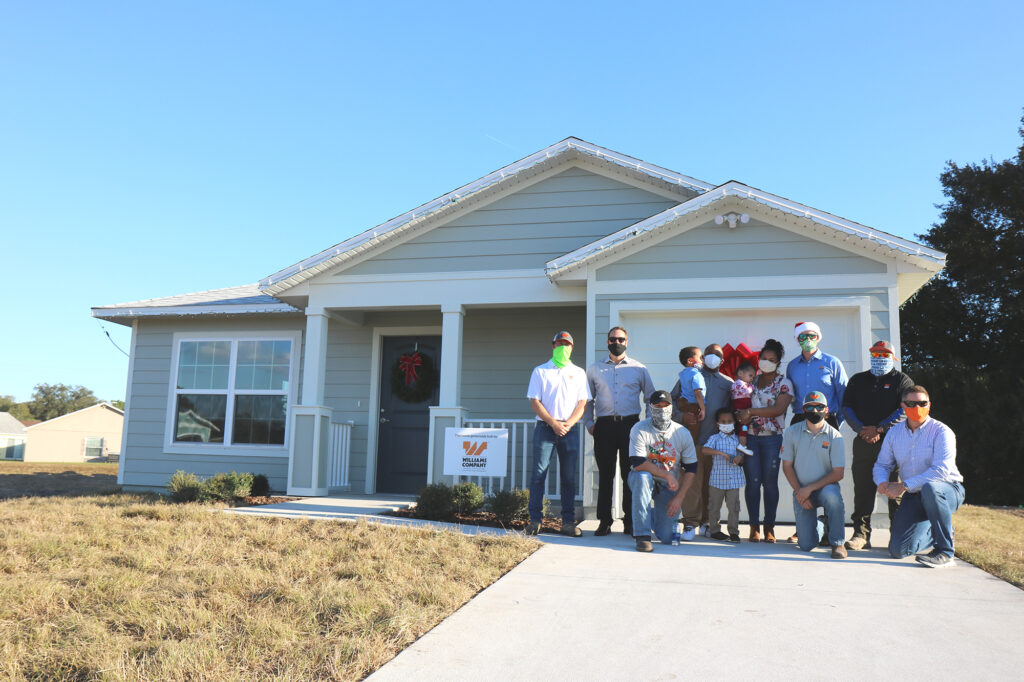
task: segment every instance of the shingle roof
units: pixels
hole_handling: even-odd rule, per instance
[[[0,433],[9,434],[25,434],[25,426],[17,419],[7,412],[0,412]]]

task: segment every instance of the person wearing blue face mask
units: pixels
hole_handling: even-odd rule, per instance
[[[870,548],[871,516],[875,503],[876,487],[871,473],[881,450],[885,434],[906,418],[900,403],[902,395],[915,384],[910,377],[895,368],[895,356],[893,347],[888,341],[880,340],[870,348],[870,370],[852,375],[842,400],[842,414],[857,436],[853,444],[852,476],[854,485],[853,534],[845,548],[852,550]],[[890,526],[896,509],[896,501],[889,499]],[[890,480],[897,481],[897,471],[892,471]]]

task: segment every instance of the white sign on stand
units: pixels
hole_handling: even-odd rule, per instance
[[[502,428],[456,428],[448,427],[445,434],[444,463],[443,474],[448,475],[463,476],[503,477],[507,475],[508,429]]]

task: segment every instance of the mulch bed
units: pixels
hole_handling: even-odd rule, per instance
[[[514,522],[507,527],[499,522],[494,514],[489,512],[478,512],[476,513],[456,513],[450,521],[458,524],[481,526],[522,531],[526,530],[527,522]],[[541,532],[558,533],[561,527],[560,519],[552,517],[545,517],[542,522]],[[386,515],[407,518],[421,518],[416,514],[414,509],[403,509],[382,513]]]
[[[233,506],[257,506],[281,503],[302,499],[297,497],[263,496],[250,496],[238,500]]]

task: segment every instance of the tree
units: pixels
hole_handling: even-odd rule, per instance
[[[120,410],[124,411],[125,401],[121,400],[109,400],[108,402],[114,407]]]
[[[28,420],[33,418],[27,403],[21,403],[17,402],[14,396],[8,395],[0,396],[0,412],[9,412],[15,418],[22,421]]]
[[[43,421],[51,419],[97,404],[99,401],[92,391],[82,386],[69,386],[62,384],[39,384],[34,387],[33,398],[28,404],[29,409],[34,417]]]
[[[1013,158],[998,163],[992,160],[960,166],[950,160],[940,177],[947,202],[942,205],[941,221],[918,238],[928,245],[948,253],[946,268],[902,308],[901,334],[905,372],[929,390],[934,403],[934,416],[950,425],[958,436],[958,466],[964,475],[969,502],[985,504],[1024,504],[1024,468],[1021,464],[1015,437],[1024,426],[1024,402],[1018,398],[1024,388],[1024,370],[1017,366],[1024,343],[1024,141]],[[1024,117],[1019,133],[1024,140]]]

